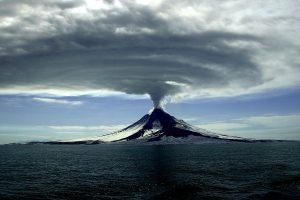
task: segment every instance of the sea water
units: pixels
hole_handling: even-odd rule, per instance
[[[237,199],[300,199],[300,143],[294,142],[272,142],[268,143],[240,143],[185,145],[58,145],[6,145],[0,146],[0,199],[205,199],[226,199],[230,200]]]

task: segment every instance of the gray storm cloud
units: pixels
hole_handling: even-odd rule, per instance
[[[292,40],[293,31],[285,23],[294,23],[299,26],[294,20],[299,14],[278,19],[287,13],[283,8],[277,15],[269,16],[262,14],[254,15],[257,5],[253,3],[249,5],[253,12],[253,19],[243,15],[239,11],[241,5],[233,2],[222,3],[218,1],[205,1],[201,4],[190,1],[183,3],[175,1],[171,7],[167,1],[156,2],[146,5],[130,1],[0,1],[0,16],[1,20],[0,29],[0,92],[5,93],[9,88],[14,89],[21,87],[34,91],[36,88],[77,90],[84,89],[103,89],[123,92],[129,94],[149,94],[155,106],[159,106],[165,96],[178,97],[221,96],[236,95],[289,86],[299,84],[293,74],[299,72],[299,60],[296,55],[300,45]],[[286,9],[290,12],[293,8],[287,0]],[[278,26],[285,29],[286,34],[277,30]],[[269,2],[270,8],[276,10],[276,6]],[[261,23],[253,24],[253,20],[260,21],[255,18],[261,19]],[[240,21],[234,21],[238,16]],[[256,30],[250,28],[256,25]]]

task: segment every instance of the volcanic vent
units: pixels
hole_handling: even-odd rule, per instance
[[[246,141],[245,139],[237,137],[233,137],[225,135],[219,134],[214,133],[203,129],[192,126],[182,120],[177,119],[166,112],[162,108],[158,107],[153,110],[151,114],[144,115],[141,119],[129,126],[119,131],[99,137],[99,141],[110,142],[135,141],[142,142],[167,141],[169,142],[174,141],[176,142],[184,140],[195,141],[200,141],[204,142],[209,141]]]

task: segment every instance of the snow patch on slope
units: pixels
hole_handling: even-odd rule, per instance
[[[101,136],[100,139],[105,142],[109,141],[113,141],[120,140],[124,138],[126,138],[134,134],[139,131],[143,128],[143,125],[138,125],[140,126],[136,126],[129,129],[125,130],[118,131],[108,135]]]

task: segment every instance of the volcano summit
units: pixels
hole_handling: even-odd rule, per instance
[[[234,141],[248,142],[252,140],[242,138],[213,133],[204,129],[198,128],[187,123],[182,120],[177,119],[166,112],[161,108],[156,108],[149,114],[144,115],[141,119],[129,126],[123,129],[107,135],[100,136],[98,141],[109,142],[134,142],[143,143],[147,142],[166,143],[203,142],[211,142]]]

